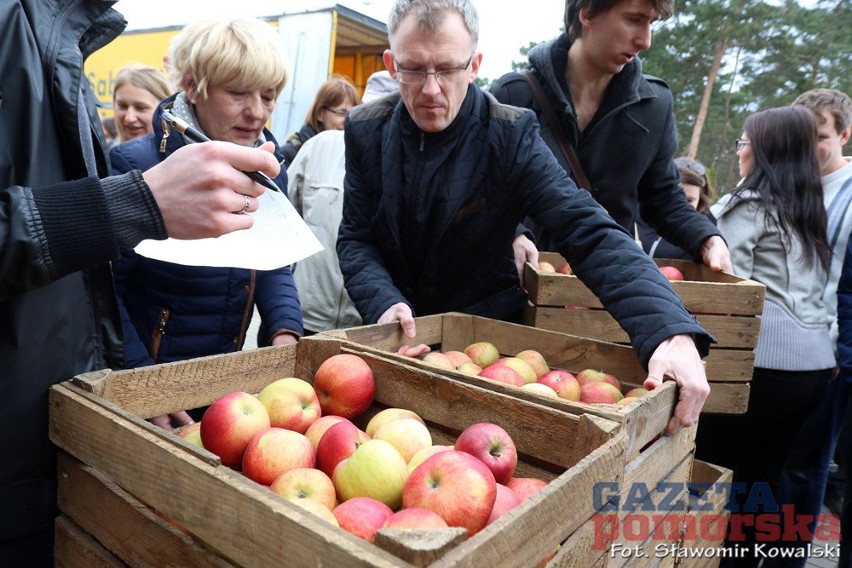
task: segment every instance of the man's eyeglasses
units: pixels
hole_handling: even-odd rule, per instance
[[[460,78],[470,65],[474,54],[472,54],[467,63],[460,67],[446,70],[428,72],[426,71],[418,71],[401,69],[395,59],[394,61],[396,69],[395,77],[400,83],[410,85],[421,85],[425,83],[428,75],[433,75],[438,83],[442,85],[448,82],[452,82]]]
[[[347,112],[347,110],[335,109],[329,107],[325,107],[326,111],[327,110],[336,116],[342,118],[346,116]]]
[[[735,146],[737,151],[739,151],[743,150],[746,146],[751,144],[751,141],[748,140],[738,139],[735,142]]]
[[[701,163],[697,161],[684,158],[679,158],[673,161],[678,169],[687,169],[691,170],[700,176],[705,175],[706,171],[705,166]]]

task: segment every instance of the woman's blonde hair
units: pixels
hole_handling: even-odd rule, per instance
[[[238,85],[244,88],[261,88],[274,87],[279,94],[288,80],[288,69],[280,38],[275,29],[267,23],[257,18],[226,19],[208,20],[187,25],[172,41],[167,56],[173,82],[193,87],[202,99],[207,99],[207,89],[212,86],[223,86]]]
[[[121,87],[127,85],[131,85],[145,90],[155,97],[157,101],[161,101],[169,97],[172,93],[172,89],[162,72],[152,67],[141,64],[133,64],[122,67],[117,72],[113,87],[113,98]]]

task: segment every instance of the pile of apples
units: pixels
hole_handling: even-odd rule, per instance
[[[222,463],[323,519],[372,543],[379,528],[416,529],[463,527],[471,536],[546,485],[545,480],[514,476],[518,456],[513,440],[504,429],[493,423],[475,423],[463,431],[452,446],[435,444],[422,418],[408,408],[385,408],[371,417],[363,431],[353,421],[371,406],[376,389],[372,370],[362,358],[352,354],[339,354],[326,359],[315,372],[313,383],[296,378],[276,379],[256,396],[243,392],[231,392],[212,402],[199,423],[180,430],[179,435],[220,457]]]
[[[649,391],[642,386],[625,390],[615,375],[592,369],[584,369],[575,374],[563,369],[551,369],[541,353],[532,349],[521,351],[513,357],[502,357],[494,344],[486,341],[471,343],[462,351],[431,351],[421,356],[423,361],[436,367],[511,385],[540,395],[593,404],[630,404]]]
[[[540,261],[538,264],[538,271],[544,273],[555,273],[567,275],[574,275],[569,263],[565,262],[558,267],[554,267],[552,263],[545,261]],[[664,276],[671,281],[682,281],[685,279],[681,270],[674,266],[668,265],[663,265],[659,267]]]

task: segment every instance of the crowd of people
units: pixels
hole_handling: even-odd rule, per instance
[[[385,69],[372,74],[363,93],[348,78],[335,75],[319,87],[302,127],[280,145],[266,126],[289,76],[277,33],[255,18],[210,18],[184,27],[163,59],[171,80],[154,68],[134,64],[118,71],[113,92],[115,141],[107,141],[82,67],[86,57],[121,33],[124,21],[103,2],[16,0],[0,7],[0,20],[12,23],[0,62],[5,87],[23,96],[3,99],[4,129],[37,135],[1,140],[0,359],[3,365],[0,448],[9,458],[0,467],[0,566],[52,566],[53,520],[56,514],[55,451],[47,437],[47,390],[52,385],[89,370],[139,367],[243,349],[254,309],[262,319],[258,345],[290,345],[306,334],[370,323],[397,323],[408,337],[417,338],[416,316],[455,311],[518,322],[527,299],[522,280],[524,263],[537,263],[539,251],[558,251],[627,332],[651,388],[674,379],[680,392],[667,432],[698,425],[696,456],[732,469],[737,483],[767,483],[778,502],[795,503],[797,513],[820,511],[832,459],[845,464],[847,448],[837,445],[852,388],[852,161],[842,153],[852,131],[852,100],[838,90],[813,89],[781,108],[761,110],[748,117],[735,147],[742,180],[716,202],[710,167],[678,152],[672,93],[664,81],[644,74],[639,54],[651,45],[651,25],[673,14],[674,0],[565,0],[565,32],[530,51],[527,70],[505,74],[485,91],[475,84],[480,65],[478,14],[470,0],[396,0],[389,15]],[[713,339],[687,310],[651,258],[684,258],[764,283],[766,291],[748,410],[736,415],[699,415],[710,390],[702,361]],[[275,270],[191,267],[145,258],[132,250],[143,239],[214,237],[250,227],[264,189],[243,171],[263,171],[284,192],[326,248],[317,255]],[[191,145],[161,117],[168,110],[212,140]],[[151,421],[167,429],[198,419],[187,409]],[[723,566],[757,566],[757,558],[724,558]],[[852,531],[852,505],[842,508],[842,526]],[[752,533],[728,546],[754,545]],[[840,565],[849,566],[847,545]]]

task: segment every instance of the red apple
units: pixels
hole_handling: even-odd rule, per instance
[[[496,482],[505,484],[513,476],[518,460],[515,444],[508,433],[501,426],[491,423],[483,422],[474,424],[466,428],[457,438],[454,449],[471,454],[487,466],[493,475]]]
[[[198,447],[203,448],[203,443],[201,439],[200,431],[201,423],[199,422],[195,422],[182,428],[175,433],[188,442],[197,446]]]
[[[493,474],[480,460],[464,452],[452,450],[438,453],[430,457],[412,471],[404,487],[402,501],[404,508],[427,508],[441,516],[450,527],[462,527],[467,529],[470,537],[485,526],[496,499],[496,484]]]
[[[369,542],[373,542],[376,531],[383,526],[389,517],[393,514],[393,510],[385,504],[375,499],[367,497],[355,497],[337,505],[332,511],[341,528]]]
[[[405,460],[407,464],[415,454],[421,450],[432,446],[432,440],[431,433],[422,421],[412,418],[400,418],[382,425],[376,429],[372,438],[384,440],[390,443],[398,450]]]
[[[638,398],[647,394],[651,391],[644,387],[635,387],[624,393],[625,398],[628,397],[633,397]]]
[[[614,375],[593,369],[585,369],[576,375],[576,378],[581,387],[586,384],[593,382],[605,382],[612,385],[621,391],[621,385],[619,380]]]
[[[671,281],[682,281],[685,279],[683,273],[677,268],[673,266],[666,265],[664,266],[660,266],[660,270],[667,279]]]
[[[248,393],[238,391],[224,395],[212,403],[204,413],[200,432],[204,448],[220,457],[222,464],[229,467],[239,467],[242,461],[243,453],[249,441],[257,433],[270,427],[269,415],[262,403]]]
[[[556,272],[562,274],[568,275],[572,275],[573,273],[570,265],[567,261],[556,268]]]
[[[364,431],[372,437],[377,429],[385,423],[401,418],[412,418],[424,423],[418,414],[410,410],[402,408],[391,407],[382,410],[375,414],[369,421]]]
[[[574,376],[570,373],[561,369],[554,369],[539,377],[538,382],[552,388],[560,398],[567,400],[576,401],[580,399],[580,386]]]
[[[543,355],[535,350],[530,349],[519,352],[516,356],[516,358],[526,361],[534,370],[537,378],[547,373],[550,369]]]
[[[505,485],[516,494],[521,501],[522,501],[539,491],[547,485],[547,482],[536,478],[524,477],[514,477]]]
[[[604,382],[591,382],[581,387],[581,401],[585,403],[599,403],[614,404],[623,398],[622,393],[611,384]]]
[[[321,405],[322,414],[332,414],[348,418],[354,418],[364,412],[371,405],[375,392],[375,382],[372,370],[361,357],[351,354],[340,354],[330,357],[320,365],[315,374],[313,384]]]
[[[320,439],[316,449],[316,467],[331,477],[336,466],[342,461],[352,455],[359,446],[371,438],[351,422],[347,420],[331,425]]]
[[[327,415],[319,418],[309,426],[305,433],[306,437],[311,441],[315,449],[325,432],[333,425],[339,422],[345,421],[352,423],[347,419],[339,416],[331,415]]]
[[[471,358],[463,352],[455,350],[451,350],[445,352],[446,357],[450,359],[455,368],[458,368],[461,364],[466,363],[472,363]]]
[[[499,362],[496,362],[484,368],[479,374],[480,377],[486,378],[495,381],[519,387],[525,384],[523,378],[513,369]]]
[[[488,520],[487,525],[492,523],[513,508],[521,503],[520,497],[513,491],[506,486],[498,483],[496,487],[496,497],[495,502]]]
[[[405,508],[395,513],[387,520],[382,528],[403,529],[428,529],[449,528],[444,519],[436,513],[428,509],[418,508]]]
[[[290,377],[277,380],[264,387],[257,396],[258,400],[265,406],[270,416],[271,426],[292,430],[301,433],[305,433],[309,426],[321,416],[321,410],[319,401],[312,385],[308,382],[297,378]]]
[[[407,464],[396,448],[386,441],[373,439],[361,444],[351,456],[338,464],[333,473],[332,480],[336,488],[338,497],[342,502],[355,497],[369,497],[379,500],[393,509],[398,509],[402,502],[403,487],[408,476]]]
[[[288,500],[303,499],[309,498],[318,501],[331,510],[336,506],[336,491],[330,478],[320,470],[313,468],[295,468],[281,474],[270,484],[270,489],[274,492]]]
[[[525,384],[531,383],[535,383],[538,377],[535,370],[528,362],[516,357],[505,357],[498,360],[498,363],[508,366],[517,372]]]
[[[315,451],[309,440],[302,434],[293,431],[280,428],[271,427],[256,434],[250,441],[245,450],[242,461],[242,472],[246,477],[264,485],[269,485],[281,474],[292,469],[301,468],[312,468],[315,464]]]
[[[477,365],[484,368],[499,360],[499,353],[495,345],[489,342],[476,342],[469,345],[465,348],[464,353]]]

